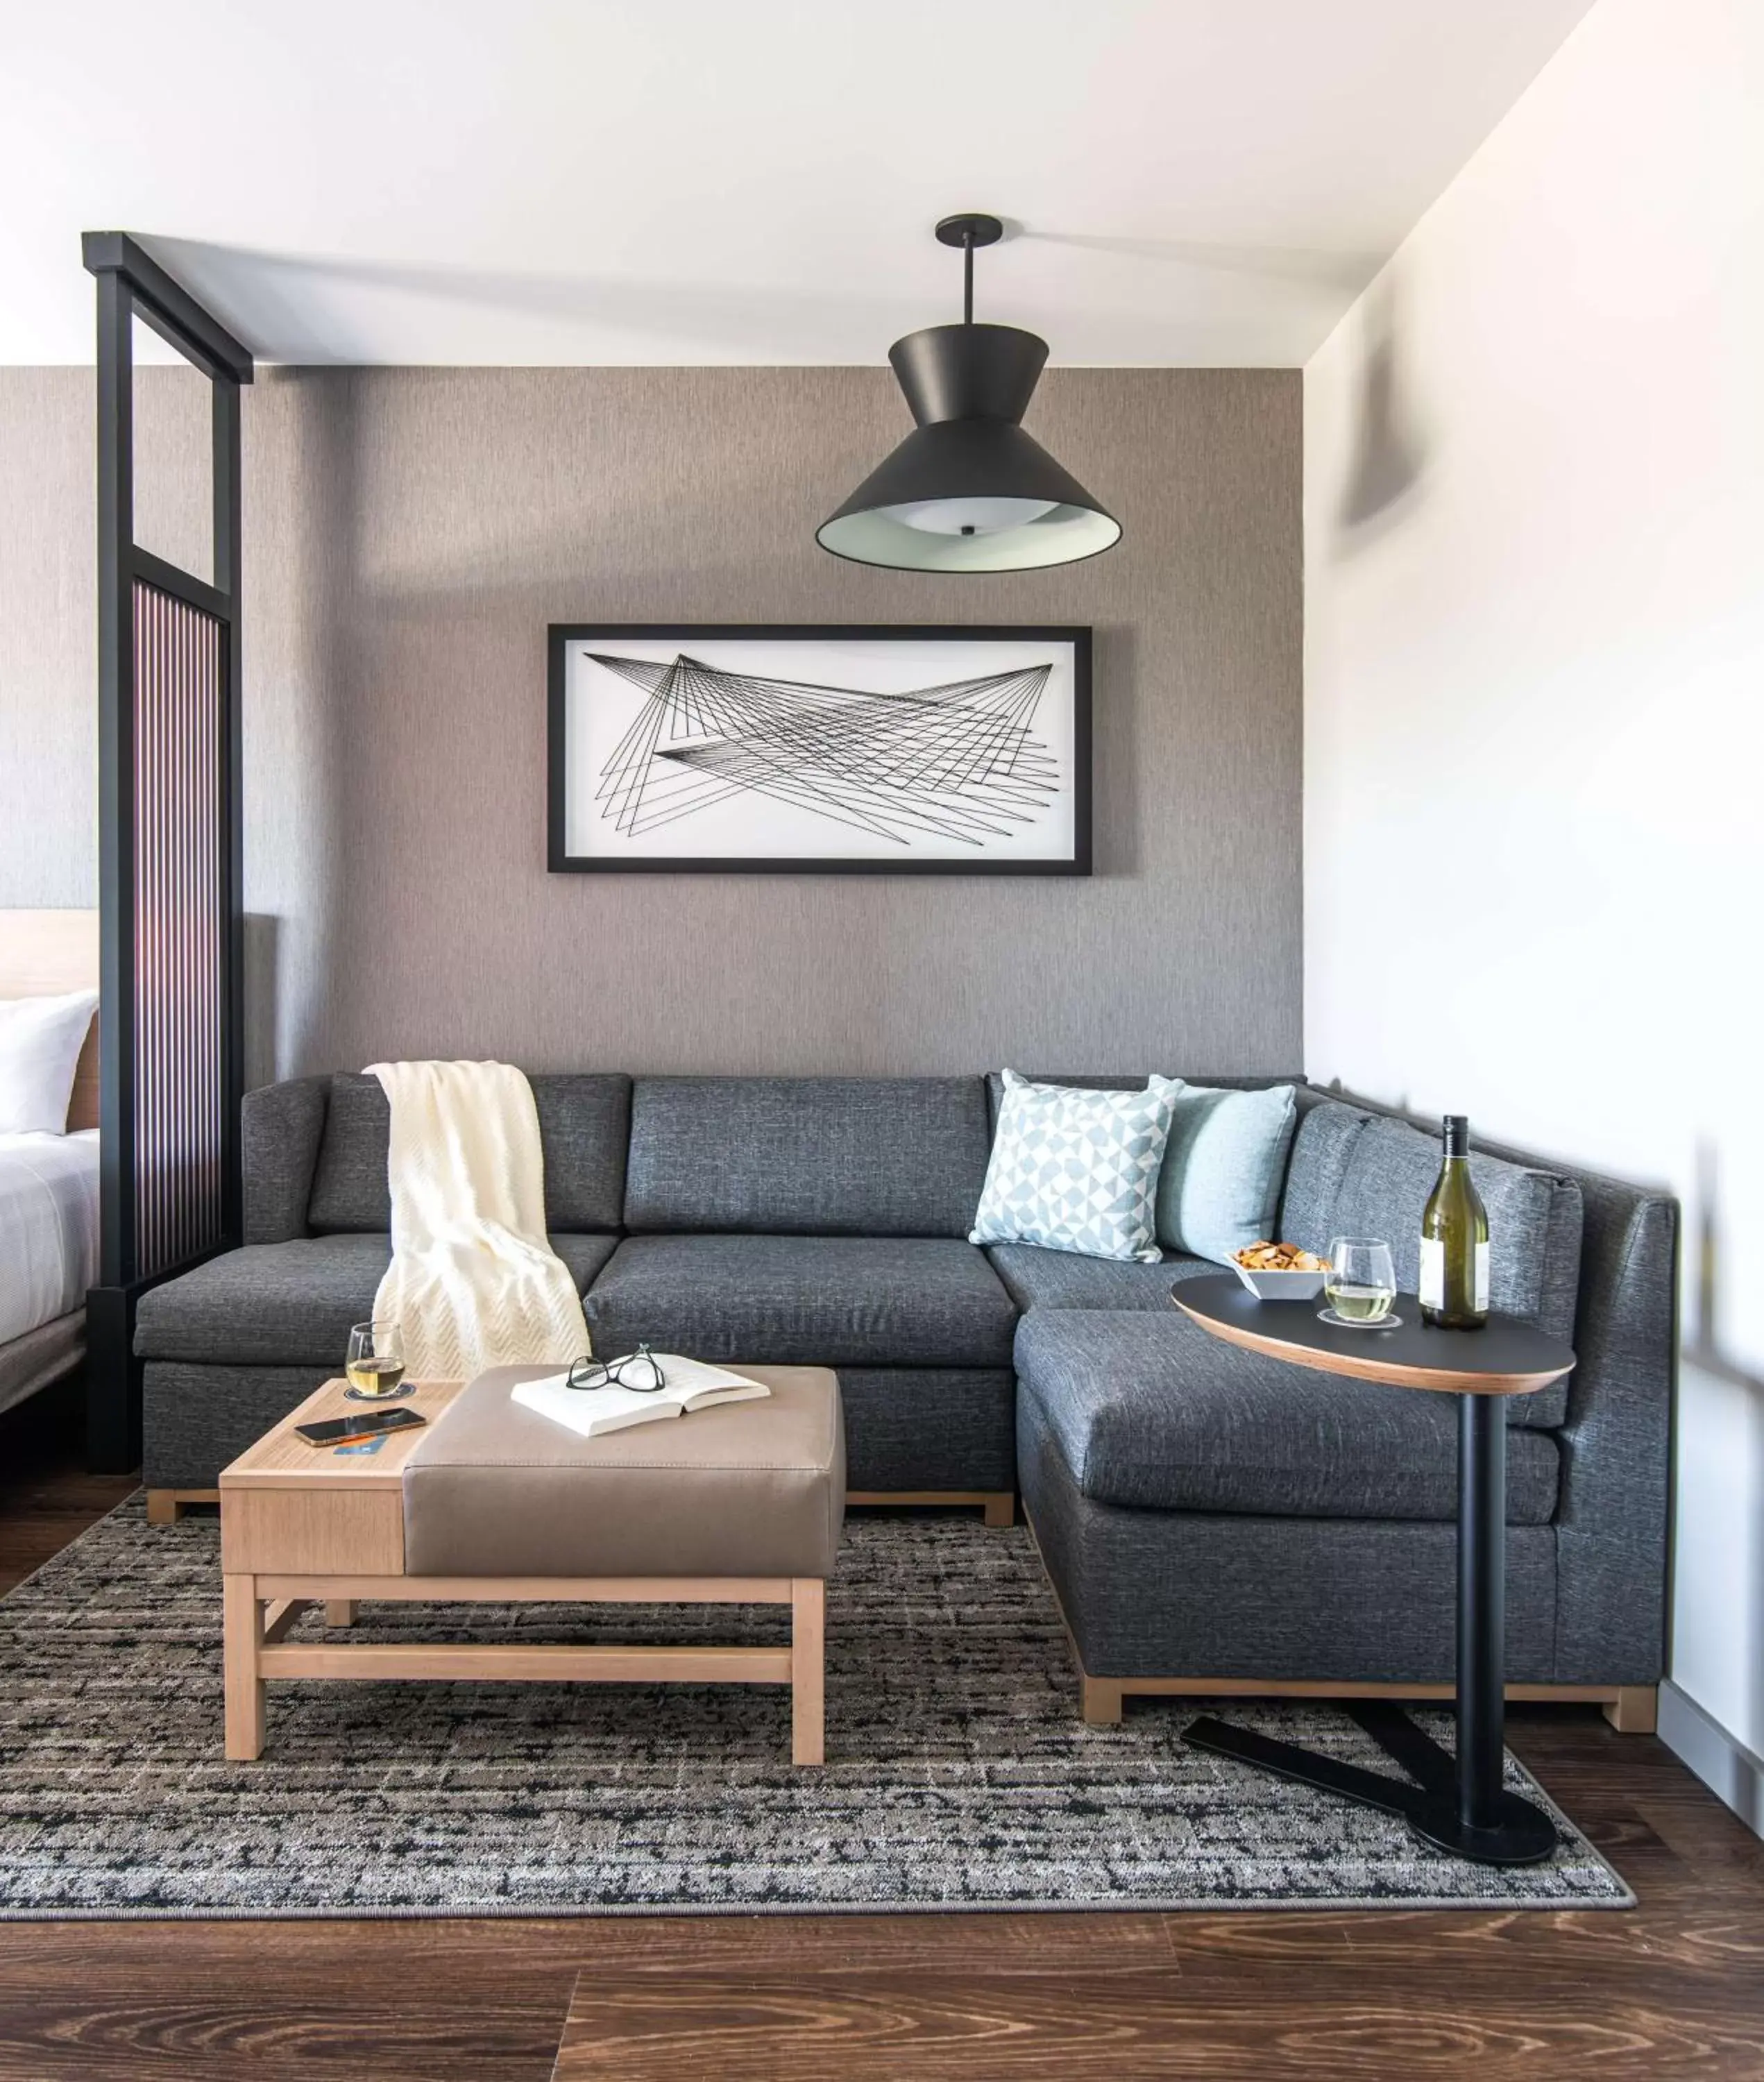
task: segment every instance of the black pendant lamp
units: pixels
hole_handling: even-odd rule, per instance
[[[1004,226],[996,216],[968,213],[944,219],[935,229],[939,242],[964,251],[964,322],[916,331],[895,343],[889,357],[917,426],[816,533],[822,547],[850,561],[902,569],[954,572],[1025,571],[1078,561],[1105,551],[1121,538],[1121,525],[1019,425],[1050,352],[1046,342],[1026,331],[973,321],[973,252],[1001,238]]]

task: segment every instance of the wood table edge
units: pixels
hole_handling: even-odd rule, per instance
[[[311,1464],[280,1467],[251,1465],[265,1451],[282,1446],[298,1423],[347,1413],[340,1406],[347,1381],[339,1375],[325,1381],[220,1472],[217,1490],[293,1487],[335,1483],[364,1488],[402,1488],[405,1460],[415,1435],[406,1439],[396,1460],[385,1465],[375,1460],[339,1461],[333,1449],[302,1448],[311,1452]],[[445,1380],[419,1384],[415,1395],[389,1401],[385,1407],[416,1409],[432,1422],[460,1393],[465,1383]]]
[[[1419,1389],[1503,1397],[1537,1392],[1572,1372],[1575,1362],[1541,1372],[1516,1374],[1471,1374],[1378,1359],[1370,1352],[1364,1359],[1295,1342],[1231,1323],[1190,1307],[1177,1296],[1172,1297],[1185,1314],[1210,1334],[1242,1348],[1291,1363],[1347,1377]]]

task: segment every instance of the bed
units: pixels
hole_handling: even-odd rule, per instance
[[[0,1134],[0,1412],[72,1371],[83,1357],[86,1343],[86,1292],[98,1275],[99,1176],[97,1022],[94,1019],[76,1073],[65,1135]],[[96,986],[99,967],[96,911],[0,911],[0,999],[57,994]]]

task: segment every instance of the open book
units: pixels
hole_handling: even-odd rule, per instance
[[[519,1383],[511,1391],[512,1401],[587,1438],[723,1404],[769,1397],[769,1388],[747,1377],[678,1355],[656,1353],[652,1355],[663,1372],[663,1386],[655,1393],[640,1393],[614,1386],[591,1390],[570,1389],[564,1373]]]

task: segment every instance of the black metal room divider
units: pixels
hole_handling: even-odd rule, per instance
[[[240,728],[241,386],[254,377],[249,352],[126,234],[86,234],[83,260],[98,283],[97,392],[100,973],[100,1274],[88,1297],[87,1456],[95,1469],[128,1470],[140,1459],[140,1372],[132,1353],[137,1302],[144,1290],[239,1240],[240,1229],[239,1106],[243,1078]],[[212,391],[213,582],[203,580],[139,546],[135,537],[133,320],[138,315],[208,378]]]

